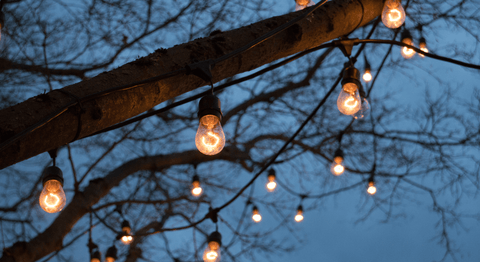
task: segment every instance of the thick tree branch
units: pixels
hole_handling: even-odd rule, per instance
[[[308,17],[245,53],[216,64],[213,70],[214,82],[248,71],[276,60],[313,47],[351,32],[358,26],[363,26],[379,15],[383,6],[383,0],[340,0],[328,2]],[[183,68],[187,64],[220,57],[245,45],[260,36],[297,17],[299,13],[295,12],[261,21],[242,28],[221,33],[173,47],[167,50],[160,49],[150,55],[111,71],[99,75],[94,78],[63,88],[67,91],[79,97],[84,97],[113,87],[127,84]],[[81,138],[148,110],[160,103],[206,84],[196,76],[179,75],[155,83],[147,84],[123,91],[115,92],[87,102],[82,105],[86,112],[81,114]],[[74,139],[78,129],[80,111],[72,108],[0,152],[0,169],[70,142]],[[0,142],[3,142],[72,101],[71,97],[60,92],[52,92],[32,98],[15,106],[0,110]]]

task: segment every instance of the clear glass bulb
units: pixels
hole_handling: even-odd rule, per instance
[[[366,82],[370,82],[372,79],[371,71],[370,70],[366,70],[364,74],[363,75],[363,80]]]
[[[61,211],[64,207],[66,203],[66,197],[64,191],[60,182],[55,179],[51,179],[46,182],[42,191],[39,198],[39,204],[43,210],[49,213],[55,213]]]
[[[366,98],[362,98],[362,100],[361,109],[354,114],[353,117],[356,119],[361,119],[367,117],[370,113],[370,107],[367,99]]]
[[[307,7],[315,5],[315,3],[313,1],[309,0],[295,0],[296,4],[295,11],[299,11],[305,9]]]
[[[199,127],[196,134],[195,141],[196,146],[198,150],[202,153],[206,155],[213,155],[217,154],[222,151],[225,145],[225,136],[220,122],[218,117],[213,115],[204,115],[200,120]]]
[[[192,182],[192,187],[191,192],[194,197],[198,197],[202,195],[203,191],[203,190],[200,185],[200,182],[199,181],[196,181]]]
[[[210,241],[208,245],[204,251],[203,256],[203,261],[206,262],[219,262],[221,258],[220,246],[217,242],[213,241]]]
[[[339,175],[343,174],[343,173],[345,169],[343,165],[343,158],[340,156],[336,156],[338,157],[335,157],[333,162],[331,166],[331,173],[335,175],[335,176],[339,176]]]
[[[387,0],[384,5],[382,12],[382,21],[385,26],[389,28],[394,29],[399,28],[405,21],[405,17],[406,17],[404,9],[401,4],[401,0]]]
[[[369,182],[369,188],[368,186],[367,191],[370,195],[374,195],[375,194],[377,190],[375,186],[375,183],[373,182]]]
[[[303,221],[304,218],[303,213],[301,210],[298,210],[296,216],[295,215],[295,220],[296,222],[300,222]]]
[[[123,244],[128,245],[133,241],[133,237],[130,235],[125,235],[121,237],[121,240]]]
[[[258,210],[254,210],[252,216],[252,220],[257,223],[261,221],[262,220],[262,216],[260,215]]]
[[[429,51],[426,46],[426,43],[424,42],[420,42],[419,45],[420,50],[424,51],[424,52],[428,53]],[[424,55],[419,53],[419,56],[423,58],[424,57],[426,56]]]
[[[406,59],[409,59],[413,57],[414,56],[416,52],[412,49],[407,47],[402,47],[401,51],[401,55]],[[412,40],[410,38],[406,38],[401,41],[406,44],[414,46],[413,45]]]
[[[356,84],[352,83],[346,83],[343,87],[337,100],[337,106],[339,110],[342,114],[348,115],[352,115],[359,111],[361,107],[361,101],[357,86]]]

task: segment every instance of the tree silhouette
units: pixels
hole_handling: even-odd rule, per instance
[[[402,207],[412,203],[425,205],[437,216],[437,238],[445,251],[440,260],[457,259],[462,252],[452,235],[467,221],[480,219],[480,214],[463,211],[463,203],[471,201],[479,193],[478,151],[480,96],[473,90],[459,87],[462,82],[444,72],[460,66],[431,59],[434,55],[404,60],[391,40],[399,40],[401,29],[388,29],[381,24],[382,0],[341,0],[291,13],[295,4],[263,0],[233,1],[113,1],[2,0],[5,19],[0,46],[1,95],[0,128],[1,199],[0,212],[4,250],[0,261],[85,260],[89,251],[85,244],[92,240],[104,253],[122,231],[122,221],[128,220],[132,226],[133,242],[127,246],[118,245],[120,261],[201,261],[207,238],[215,229],[214,220],[222,235],[222,261],[259,261],[258,256],[291,252],[297,244],[285,232],[294,231],[293,214],[300,203],[306,215],[329,198],[357,190],[364,205],[358,216],[361,221],[380,211],[387,222],[404,214]],[[405,26],[412,33],[415,44],[425,36],[430,52],[462,62],[477,70],[479,33],[473,29],[479,25],[475,1],[409,1],[403,3],[408,16]],[[338,88],[347,58],[340,50],[349,43],[348,39],[384,39],[386,44],[356,42],[350,60],[362,72],[368,60],[372,67],[373,81],[362,85],[373,112],[362,120],[341,115],[336,107]],[[202,155],[193,145],[198,125],[198,101],[190,98],[210,92],[209,80],[197,72],[210,65],[215,93],[221,100],[226,144],[222,152],[213,156]],[[53,164],[44,152],[59,148],[56,165],[63,170],[68,205],[57,215],[46,214],[37,205],[42,187],[42,171]],[[344,152],[345,174],[337,177],[330,173],[330,166],[339,147]],[[238,49],[297,18],[298,22],[240,53]],[[273,217],[259,228],[249,221],[253,206]],[[276,170],[277,193],[267,194],[263,188],[270,168]],[[197,174],[204,191],[199,199],[190,195],[193,175]],[[152,116],[112,130],[107,128],[143,113]],[[366,196],[366,186],[374,177],[379,192],[374,196]],[[467,69],[465,74],[476,75],[479,71]],[[441,41],[450,35],[457,41]],[[255,68],[259,73],[248,76]]]

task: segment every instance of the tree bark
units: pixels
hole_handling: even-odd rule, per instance
[[[137,86],[128,90],[115,92],[81,104],[84,110],[83,113],[77,105],[31,133],[23,137],[0,152],[0,169],[1,169],[39,154],[64,145],[73,141],[80,123],[80,138],[84,137],[146,111],[158,104],[207,84],[194,75],[180,75],[153,83]],[[214,82],[251,70],[276,60],[316,46],[352,32],[357,27],[363,26],[382,13],[383,0],[339,0],[328,2],[311,15],[270,39],[242,54],[215,65],[212,71]],[[241,47],[298,16],[298,11],[281,16],[271,18],[237,29],[219,33],[166,49],[160,49],[147,56],[108,72],[103,73],[88,80],[62,88],[78,97],[83,97],[116,86],[123,85],[179,69],[191,63],[217,58]],[[72,97],[56,90],[29,99],[19,104],[0,111],[0,144],[71,101]],[[81,121],[77,115],[81,115]]]

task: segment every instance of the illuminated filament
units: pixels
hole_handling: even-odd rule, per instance
[[[205,147],[210,151],[214,150],[218,145],[220,141],[220,140],[219,136],[214,133],[210,131],[210,132],[207,133],[208,139],[206,136],[202,137],[202,142],[204,146]]]
[[[51,208],[55,208],[59,204],[61,200],[60,199],[56,194],[50,193],[45,197],[45,198],[44,202],[47,207]]]
[[[269,192],[273,192],[275,189],[277,185],[277,183],[275,181],[275,176],[273,175],[269,175],[268,177],[268,181],[266,185],[267,191]]]
[[[51,179],[46,182],[42,191],[39,198],[39,204],[43,210],[49,213],[55,213],[61,211],[65,205],[66,201],[66,197],[61,184],[57,179]]]
[[[199,127],[196,134],[195,143],[198,150],[202,153],[208,155],[213,155],[217,154],[222,151],[225,145],[225,136],[218,117],[213,115],[204,115],[200,120]]]
[[[334,175],[338,176],[342,174],[345,170],[345,169],[343,165],[343,157],[339,156],[336,156],[333,161],[331,171]]]
[[[419,46],[420,50],[424,51],[424,52],[428,53],[429,51],[426,46],[426,43],[424,42],[420,42]],[[426,56],[424,55],[419,53],[419,56],[423,57],[422,58]]]
[[[406,59],[408,59],[412,58],[415,54],[416,52],[412,49],[407,47],[403,47],[401,52],[402,56]],[[408,38],[403,40],[402,41],[402,42],[409,45],[413,45],[412,40]]]
[[[389,21],[394,23],[399,22],[402,18],[402,12],[400,10],[396,9],[390,9],[387,14],[388,18]]]

